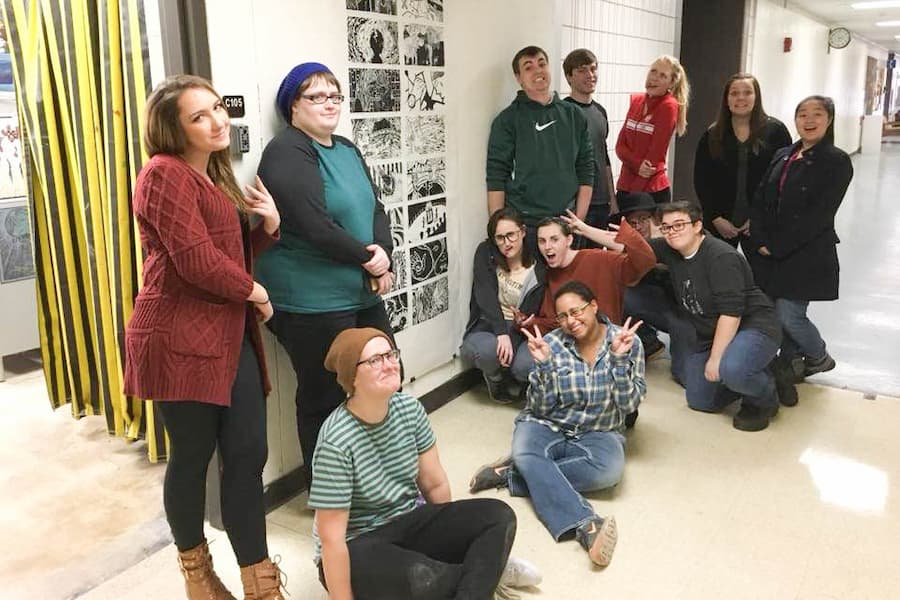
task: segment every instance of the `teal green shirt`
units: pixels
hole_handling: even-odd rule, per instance
[[[346,540],[350,540],[365,532],[376,529],[416,507],[418,496],[418,457],[432,447],[436,440],[423,407],[417,398],[398,391],[391,397],[387,416],[381,423],[371,424],[360,421],[343,404],[333,411],[321,427],[313,459],[313,479],[307,505],[316,509],[349,510]],[[314,526],[315,561],[321,556],[321,543],[317,530]]]
[[[279,310],[298,313],[316,313],[364,309],[376,303],[379,298],[370,291],[366,274],[361,266],[338,262],[288,229],[283,227],[279,243],[261,256],[256,265],[256,274],[269,293],[273,306]],[[330,148],[313,141],[319,160],[319,170],[324,186],[324,203],[328,213],[344,230],[364,244],[373,243],[373,220],[375,197],[363,164],[353,148],[336,142]]]

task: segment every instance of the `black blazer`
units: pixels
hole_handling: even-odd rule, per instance
[[[839,265],[836,247],[839,240],[834,228],[834,219],[853,175],[853,168],[849,155],[829,142],[823,141],[808,150],[790,166],[781,193],[778,188],[783,171],[789,159],[801,146],[800,142],[776,152],[751,205],[751,248],[756,260],[751,261],[757,283],[774,299],[781,298],[796,300],[833,300],[838,298]],[[767,258],[757,254],[760,246],[765,246],[773,256]]]
[[[711,155],[709,143],[710,128],[703,134],[697,146],[694,165],[694,188],[703,210],[705,228],[718,237],[718,231],[711,222],[716,218],[721,217],[731,220],[736,198],[737,174],[738,168],[737,141],[730,123],[723,132],[722,155],[716,158]],[[791,144],[791,136],[783,123],[776,119],[770,117],[761,133],[758,153],[749,153],[746,183],[748,203],[752,203],[757,188],[776,151]]]

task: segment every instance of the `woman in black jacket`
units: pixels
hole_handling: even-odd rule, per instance
[[[794,371],[806,376],[832,369],[835,365],[818,330],[806,315],[809,302],[838,299],[839,267],[836,245],[839,240],[834,228],[834,218],[854,173],[849,156],[834,145],[834,103],[830,97],[810,96],[799,103],[795,111],[795,121],[800,141],[777,152],[765,175],[752,205],[751,228],[753,253],[760,259],[752,263],[757,284],[774,300],[777,313],[785,332],[778,366],[785,368],[801,357],[804,363]]]
[[[522,392],[533,364],[525,338],[518,332],[523,319],[536,313],[543,299],[545,280],[543,263],[534,260],[528,245],[524,243],[525,225],[520,215],[514,208],[508,206],[493,212],[487,226],[488,239],[479,244],[476,250],[473,268],[473,283],[470,304],[470,316],[461,347],[462,358],[482,371],[491,399],[500,402],[511,402]],[[518,385],[519,391],[512,390]]]
[[[776,151],[791,144],[790,134],[783,123],[767,115],[763,108],[759,84],[755,77],[747,73],[738,73],[731,76],[725,84],[718,118],[701,137],[697,147],[694,166],[694,187],[702,207],[705,228],[734,247],[749,234],[750,205],[760,181]]]

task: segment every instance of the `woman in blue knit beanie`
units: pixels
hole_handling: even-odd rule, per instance
[[[340,120],[344,98],[339,80],[324,64],[309,62],[297,65],[287,73],[278,89],[275,104],[288,125],[269,142],[263,153],[258,173],[269,189],[282,216],[281,240],[256,261],[258,278],[265,285],[276,312],[269,325],[290,356],[298,381],[296,396],[298,432],[307,477],[310,482],[312,459],[319,430],[326,417],[346,398],[334,374],[324,370],[325,355],[336,335],[346,328],[376,327],[393,340],[392,329],[381,296],[391,290],[395,279],[391,270],[392,239],[388,220],[360,150],[349,140],[334,133]]]

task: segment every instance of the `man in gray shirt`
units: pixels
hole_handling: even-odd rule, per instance
[[[595,178],[589,211],[585,222],[593,227],[605,228],[610,214],[618,213],[612,174],[606,141],[609,130],[607,113],[603,106],[593,100],[597,82],[597,58],[589,49],[575,49],[567,55],[563,64],[564,74],[570,86],[570,95],[564,100],[579,106],[587,119],[594,150]]]

